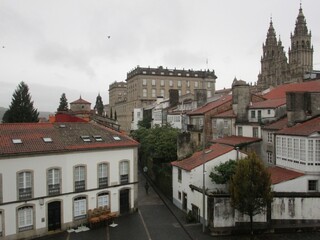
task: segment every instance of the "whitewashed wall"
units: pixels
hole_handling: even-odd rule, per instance
[[[4,205],[0,206],[0,210],[4,213],[5,217],[3,226],[5,235],[12,235],[12,239],[16,238],[17,223],[16,220],[17,208],[29,204],[34,205],[35,222],[34,226],[36,234],[43,234],[47,228],[47,204],[52,201],[62,201],[61,210],[62,218],[61,225],[66,227],[73,224],[73,198],[77,196],[87,196],[87,209],[93,208],[97,207],[97,193],[104,191],[109,191],[111,211],[115,212],[119,212],[119,193],[122,188],[130,188],[130,207],[134,209],[137,196],[137,189],[132,185],[112,187],[105,189],[98,189],[97,170],[98,164],[102,162],[109,164],[109,186],[119,184],[119,162],[125,160],[129,160],[129,182],[133,182],[137,181],[137,151],[134,147],[130,149],[121,149],[94,151],[86,151],[74,153],[36,156],[1,159],[0,172],[2,174],[3,190],[3,201]],[[17,172],[26,169],[33,170],[33,183],[34,198],[43,198],[45,203],[41,206],[39,200],[30,200],[17,202]],[[62,169],[61,178],[62,180],[61,185],[62,193],[67,195],[47,197],[47,168],[58,167]],[[86,165],[86,191],[74,193],[73,172],[73,167],[80,164]]]

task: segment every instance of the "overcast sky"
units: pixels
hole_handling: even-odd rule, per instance
[[[207,68],[215,70],[217,77],[216,88],[230,87],[234,77],[250,82],[256,82],[260,67],[260,60],[262,53],[262,45],[265,41],[271,17],[278,38],[280,36],[287,53],[290,43],[290,33],[293,32],[300,5],[300,0],[131,0],[0,0],[0,106],[8,107],[11,101],[12,95],[18,84],[22,81],[28,83],[34,106],[41,111],[56,111],[61,94],[65,92],[69,103],[79,98],[80,95],[94,106],[96,97],[100,92],[104,105],[108,103],[108,86],[115,81],[125,81],[127,73],[138,65],[142,67],[154,67],[181,68],[198,70]],[[312,43],[314,47],[314,69],[320,69],[320,0],[302,0],[302,6],[308,28],[312,33]]]

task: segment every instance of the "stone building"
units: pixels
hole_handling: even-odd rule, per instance
[[[260,91],[268,88],[271,86],[275,87],[283,84],[295,82],[303,82],[304,74],[313,70],[313,47],[311,43],[311,32],[308,30],[306,20],[300,5],[299,13],[295,25],[294,33],[290,35],[291,41],[291,47],[289,47],[288,52],[289,62],[288,60],[280,39],[277,41],[276,33],[271,19],[267,35],[266,41],[263,45],[263,53],[261,59],[261,70],[258,76],[258,81],[257,86]]]
[[[155,102],[158,96],[162,96],[164,99],[169,98],[169,89],[177,89],[180,96],[185,94],[192,93],[197,89],[206,89],[208,98],[214,95],[215,89],[215,82],[217,78],[214,71],[206,70],[198,70],[200,71],[193,70],[169,69],[161,67],[155,68],[144,68],[139,66],[127,73],[126,83],[122,82],[120,83],[116,82],[110,85],[109,88],[110,109],[112,108],[113,112],[117,112],[117,120],[120,125],[122,130],[129,132],[131,129],[131,124],[133,117],[133,109],[146,107]],[[119,97],[120,92],[124,97]]]

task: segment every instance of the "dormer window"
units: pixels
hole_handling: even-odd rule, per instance
[[[43,141],[46,143],[50,143],[53,142],[52,138],[48,137],[43,137]]]
[[[102,142],[103,140],[101,136],[99,135],[94,135],[93,138],[94,138],[96,142]]]
[[[82,140],[85,142],[91,142],[90,136],[83,135],[82,137],[81,135]]]
[[[22,144],[22,140],[20,139],[12,139],[12,142],[15,144]]]
[[[118,136],[113,136],[114,140],[119,141],[122,139]]]

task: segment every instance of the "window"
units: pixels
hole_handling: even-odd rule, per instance
[[[291,158],[292,160],[293,154],[293,145],[292,138],[288,138],[287,144],[288,152],[288,158]]]
[[[271,111],[269,108],[267,111],[268,115],[270,115]]]
[[[272,143],[273,141],[273,133],[272,132],[268,132],[268,140],[267,138],[268,143]]]
[[[28,171],[24,171],[26,172],[20,172],[18,175],[18,192],[19,200],[23,200],[32,198],[32,173]]]
[[[44,137],[43,140],[45,143],[49,143],[53,142],[52,138],[48,137]]]
[[[156,89],[152,89],[152,97],[156,97]]]
[[[147,85],[147,80],[145,79],[143,79],[143,84],[144,86]]]
[[[181,192],[181,191],[178,191],[178,199],[181,200],[181,195],[182,197]]]
[[[108,164],[104,163],[102,163],[98,165],[98,180],[99,188],[103,188],[108,186]]]
[[[207,88],[211,88],[211,82],[207,82]]]
[[[224,120],[224,128],[228,128],[228,121],[226,120]]]
[[[272,158],[272,152],[269,152],[268,150],[267,155],[267,160],[269,164],[272,164],[273,163]]]
[[[169,80],[169,86],[172,87],[173,85],[173,81],[171,80]]]
[[[211,90],[208,90],[207,93],[207,97],[210,98],[212,97]]]
[[[194,87],[197,88],[198,88],[198,82],[196,82],[198,81],[194,82]]]
[[[98,207],[103,207],[108,206],[106,207],[110,208],[109,201],[109,193],[105,192],[98,194],[97,201],[98,199],[97,206]]]
[[[318,161],[318,165],[320,161],[320,140],[315,140],[315,160]]]
[[[243,136],[243,130],[242,126],[238,126],[238,136]]]
[[[299,158],[299,139],[294,139],[294,158],[297,159]],[[284,148],[284,146],[281,147]]]
[[[155,79],[152,79],[152,86],[155,86],[156,84],[156,83]]]
[[[181,182],[182,180],[182,171],[179,167],[178,172],[178,182]]]
[[[302,161],[306,161],[306,140],[304,139],[300,139],[300,160]]]
[[[2,175],[0,172],[0,203],[4,202],[3,201],[3,191],[2,188],[3,190],[2,179]],[[0,216],[0,217],[1,218],[1,214]],[[0,221],[2,220],[0,219]],[[1,233],[0,235],[1,237]],[[1,210],[0,212],[1,213]]]
[[[73,208],[74,212],[74,219],[76,220],[86,218],[87,205],[87,201],[86,197],[82,196],[83,197],[78,197],[74,199],[74,204]]]
[[[316,180],[309,180],[308,183],[308,191],[317,191],[317,185],[318,181]]]
[[[181,90],[179,88],[178,93],[180,97],[182,94]]]
[[[313,165],[314,157],[314,153],[313,140],[308,140],[308,160],[309,164]]]
[[[212,126],[213,128],[217,128],[217,121],[218,120],[214,119],[212,121]]]
[[[166,85],[164,84],[164,80],[161,80],[160,83],[161,87],[162,86]]]
[[[123,161],[121,162],[120,163],[119,169],[120,171],[120,184],[124,184],[129,182],[129,162],[127,161]]]
[[[188,89],[190,86],[190,81],[188,79],[187,84]]]
[[[178,80],[177,86],[180,87],[181,87],[181,80]]]
[[[160,96],[165,97],[165,93],[164,89],[161,89],[160,92]]]
[[[251,111],[251,118],[255,118],[256,117],[255,114],[256,112],[255,111]]]
[[[74,169],[74,181],[75,191],[77,192],[86,190],[85,189],[85,167],[83,166],[76,166]]]
[[[12,142],[15,144],[22,144],[22,140],[20,139],[12,139]]]
[[[27,207],[22,207],[18,209],[18,231],[20,232],[29,230],[33,229],[33,207],[29,206],[25,206]]]
[[[55,195],[60,194],[60,169],[56,168],[53,168],[48,170],[47,180],[48,190],[48,195]]]
[[[258,138],[259,136],[259,128],[257,127],[253,127],[252,131],[253,129],[253,137],[254,137]]]
[[[143,97],[147,97],[147,89],[143,89]]]

